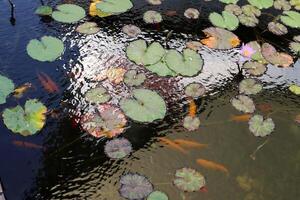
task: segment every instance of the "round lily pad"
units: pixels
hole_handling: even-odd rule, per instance
[[[130,37],[134,37],[138,36],[141,32],[141,29],[138,27],[134,25],[131,24],[123,26],[122,31]]]
[[[185,94],[190,97],[196,98],[200,97],[204,95],[206,91],[205,87],[200,83],[191,83],[185,87]]]
[[[190,131],[193,131],[198,129],[201,123],[199,118],[198,117],[186,116],[183,121],[183,127]]]
[[[126,85],[131,86],[138,86],[142,84],[145,80],[146,78],[145,74],[141,73],[139,73],[135,70],[130,70],[126,72],[124,77],[124,81]]]
[[[14,90],[15,86],[12,80],[4,76],[0,75],[0,105],[6,103],[6,99],[10,93],[11,94]]]
[[[243,95],[239,95],[231,99],[231,103],[236,109],[245,113],[253,113],[255,110],[255,106],[253,101],[250,97]]]
[[[243,12],[240,6],[239,6],[235,4],[229,4],[225,6],[224,10],[233,14],[237,16],[243,13]]]
[[[273,0],[248,0],[249,3],[254,6],[260,9],[266,9],[272,7],[274,2]]]
[[[129,99],[122,99],[120,103],[121,108],[128,117],[136,121],[141,122],[152,122],[155,120],[162,119],[165,117],[166,111],[166,104],[165,102],[160,95],[153,91],[145,89],[137,89],[133,90],[133,98]]]
[[[298,55],[300,54],[300,42],[290,42],[289,46],[291,51],[295,54]]]
[[[251,47],[255,52],[251,57],[252,60],[259,61],[261,63],[267,63],[267,62],[264,58],[261,51],[261,47],[259,43],[256,41],[252,41],[246,44]]]
[[[93,103],[99,104],[107,102],[111,99],[111,97],[107,92],[107,91],[104,87],[100,86],[101,87],[98,87],[88,90],[85,95],[85,98],[88,102]]]
[[[262,89],[263,88],[261,84],[257,82],[255,81],[257,80],[251,79],[245,79],[241,81],[239,85],[239,92],[247,95],[255,94],[259,93]]]
[[[293,28],[300,28],[300,13],[295,11],[285,11],[284,10],[283,15],[280,16],[281,21],[286,25]]]
[[[285,0],[275,0],[274,3],[274,8],[277,9],[286,11],[291,9],[291,3],[290,5],[289,1]]]
[[[262,46],[262,54],[265,59],[270,63],[276,66],[289,67],[292,63],[293,65],[293,58],[289,55],[285,53],[281,52],[277,52],[277,50],[272,45],[268,43],[264,43]]]
[[[162,58],[162,60],[152,65],[145,66],[145,68],[154,73],[155,73],[160,76],[175,76],[178,74],[176,73],[169,68],[166,63],[165,58]]]
[[[293,39],[295,42],[300,42],[300,35],[296,35],[298,36],[294,36]]]
[[[189,9],[185,10],[184,15],[186,18],[191,19],[198,19],[200,14],[200,13],[197,9],[193,8],[187,8]]]
[[[259,76],[263,75],[266,71],[267,69],[265,65],[261,63],[257,62],[249,61],[251,62],[248,62],[244,63],[243,68],[244,70],[245,68],[246,72],[250,74],[255,76]]]
[[[247,16],[258,17],[261,15],[261,11],[256,7],[251,5],[244,5],[243,7],[242,5],[242,10],[243,14]]]
[[[272,119],[270,118],[268,118],[264,120],[263,116],[259,115],[254,115],[249,121],[249,129],[255,136],[264,137],[272,133],[275,127],[275,125]]]
[[[76,31],[80,33],[90,35],[90,34],[94,34],[100,31],[100,29],[97,24],[98,23],[92,22],[86,22],[80,25],[76,28]]]
[[[29,56],[36,60],[44,62],[47,61],[51,61],[49,62],[56,60],[57,58],[61,56],[64,50],[64,45],[62,41],[57,38],[49,36],[43,36],[40,41],[36,39],[30,40],[30,41],[27,46],[27,52]]]
[[[35,14],[37,14],[43,16],[51,16],[53,11],[51,7],[49,6],[40,6],[35,10]]]
[[[286,28],[287,27],[277,22],[270,22],[268,25],[268,30],[276,35],[283,35],[288,33],[288,29]]]
[[[181,190],[185,192],[194,192],[198,191],[203,187],[204,187],[206,183],[203,175],[195,170],[190,168],[184,168],[176,170],[175,176],[175,180],[173,182],[176,187]]]
[[[2,115],[4,123],[8,129],[15,133],[18,133],[24,136],[28,136],[36,134],[36,133],[42,129],[45,123],[47,109],[42,103],[35,99],[30,99],[32,100],[27,100],[25,104],[24,109],[20,106],[19,105],[13,108],[9,108],[5,109]]]
[[[96,8],[99,10],[100,10],[105,13],[111,13],[115,15],[126,12],[126,11],[130,10],[133,6],[132,2],[129,0],[102,0],[96,4]]]
[[[167,200],[169,199],[167,195],[163,192],[159,191],[153,191],[147,198],[147,200]]]
[[[166,55],[165,58],[168,67],[173,71],[183,76],[194,76],[198,74],[202,69],[203,65],[203,60],[200,55],[196,52],[190,49],[184,49],[182,54],[175,50],[169,50]]]
[[[127,139],[123,138],[116,138],[107,142],[106,143],[104,149],[105,152],[108,157],[114,159],[121,159],[125,157],[129,154],[130,154],[132,150],[132,146],[130,142]]]
[[[162,0],[147,0],[148,3],[152,5],[161,5],[162,4]]]
[[[241,24],[242,24],[249,27],[255,27],[259,22],[259,20],[254,16],[250,16],[243,14],[242,14],[238,16],[238,18]]]
[[[229,30],[233,30],[237,29],[237,28],[239,24],[239,19],[233,14],[229,12],[223,10],[222,15],[215,12],[214,12],[209,15],[209,19],[211,23],[215,26],[222,28],[228,29]]]
[[[143,16],[143,19],[145,23],[152,24],[156,24],[161,22],[162,21],[162,17],[160,13],[156,11],[150,10],[148,11],[146,11]]]
[[[59,22],[66,23],[74,23],[82,19],[86,16],[85,10],[81,7],[73,4],[61,4],[63,5],[59,5],[56,7],[56,11],[53,11],[52,16],[53,19]]]

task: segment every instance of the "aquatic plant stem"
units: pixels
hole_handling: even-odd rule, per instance
[[[262,144],[258,146],[255,150],[250,156],[251,159],[252,157],[252,160],[256,160],[256,156],[255,156],[258,151],[262,148],[265,147],[263,146],[269,142],[269,138],[267,138]]]

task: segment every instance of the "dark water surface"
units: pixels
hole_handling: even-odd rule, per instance
[[[13,0],[16,5],[13,20],[9,4],[6,0],[0,0],[0,73],[9,77],[18,85],[30,82],[35,86],[21,99],[13,99],[0,106],[0,111],[18,104],[23,105],[28,98],[36,98],[42,101],[48,108],[57,110],[61,115],[57,118],[48,117],[46,125],[39,134],[25,138],[9,131],[1,121],[0,126],[0,177],[4,187],[7,200],[85,199],[118,200],[119,177],[126,172],[137,172],[150,178],[156,189],[166,192],[171,200],[291,200],[300,198],[300,127],[294,121],[294,117],[300,113],[300,98],[288,92],[287,87],[292,83],[300,84],[300,63],[296,63],[293,68],[284,69],[269,66],[267,73],[258,79],[264,84],[264,91],[253,97],[256,104],[270,104],[274,111],[270,114],[276,125],[274,133],[270,136],[268,142],[256,155],[256,160],[250,159],[250,154],[267,139],[254,137],[249,131],[247,122],[228,122],[231,116],[240,114],[230,105],[230,99],[238,93],[237,85],[246,75],[239,74],[236,62],[237,50],[217,51],[203,48],[200,52],[205,62],[203,72],[195,78],[175,78],[170,81],[145,72],[151,79],[144,87],[158,90],[167,99],[168,113],[164,121],[146,125],[130,122],[129,127],[123,135],[132,142],[134,151],[129,157],[118,161],[109,160],[102,151],[106,139],[97,140],[83,132],[75,122],[85,110],[86,106],[82,100],[82,95],[97,83],[92,80],[93,76],[103,69],[115,65],[128,64],[123,51],[130,40],[121,30],[124,24],[137,24],[143,31],[140,37],[150,41],[156,40],[172,48],[182,49],[187,40],[203,38],[202,29],[210,26],[207,17],[210,11],[223,10],[223,5],[216,1],[208,2],[196,0],[165,0],[162,6],[149,6],[144,0],[135,0],[133,9],[119,16],[114,16],[103,20],[91,19],[99,24],[101,31],[95,35],[84,36],[73,31],[77,25],[64,25],[35,15],[34,10],[42,3],[53,5],[64,3],[73,3],[83,6],[87,11],[89,2],[81,0],[50,1],[26,0]],[[67,49],[60,60],[49,63],[39,62],[32,59],[26,54],[26,45],[30,39],[39,38],[44,35],[55,36],[63,40]],[[207,96],[197,101],[199,115],[203,126],[195,132],[188,132],[182,128],[181,122],[187,111],[187,100],[182,98],[182,88],[192,81],[198,81],[204,84],[209,92]],[[187,167],[196,169],[206,176],[208,193],[181,194],[171,183],[176,169]],[[209,148],[200,150],[192,149],[187,156],[164,146],[156,140],[158,136],[165,136],[172,139],[178,138],[192,140],[209,144]],[[169,10],[176,10],[179,15],[172,17],[165,17],[163,22],[159,27],[147,26],[142,22],[142,14],[149,9],[157,10],[163,13]],[[37,72],[45,72],[60,86],[60,94],[50,94],[43,89],[37,77]],[[252,29],[241,27],[235,32],[245,43],[256,38],[256,34],[263,31],[266,23],[264,18],[259,27]],[[198,158],[216,161],[225,165],[229,171],[229,175],[203,168],[195,163]],[[104,80],[103,84],[113,95],[112,103],[117,103],[119,99],[129,94],[129,90],[125,85],[115,86]],[[282,49],[287,50],[287,40],[267,33],[260,37]],[[183,11],[190,7],[201,8],[202,13],[199,20],[191,21],[184,18]],[[237,176],[246,176],[252,178],[256,185],[248,190],[243,190],[236,181]],[[45,150],[23,148],[13,145],[13,140],[21,140],[45,146]],[[170,30],[174,30],[167,43],[164,42]],[[290,39],[298,32],[292,31],[286,37]],[[106,62],[113,54],[114,58]]]

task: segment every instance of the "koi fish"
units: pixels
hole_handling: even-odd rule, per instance
[[[59,92],[59,89],[55,82],[46,74],[42,72],[37,74],[39,80],[46,91],[50,93],[54,93]]]
[[[30,83],[26,83],[22,85],[15,89],[14,92],[13,96],[16,98],[21,98],[26,91],[32,87],[32,84]]]
[[[16,146],[27,148],[37,149],[41,149],[45,150],[45,148],[43,146],[28,142],[16,140],[13,140],[12,143]]]
[[[192,100],[194,99],[190,100],[189,107],[189,116],[191,117],[195,117],[196,116],[197,108],[197,107],[194,100]]]
[[[231,121],[240,122],[245,122],[249,121],[252,115],[250,114],[242,114],[244,115],[239,115],[231,116],[230,119]]]
[[[267,113],[271,111],[272,111],[272,106],[270,104],[266,103],[262,103],[262,104],[257,105],[257,108],[261,111]]]
[[[188,154],[188,152],[183,148],[179,145],[172,141],[164,137],[160,137],[159,140],[163,143],[172,148],[184,154]]]
[[[181,146],[192,148],[204,148],[208,146],[207,144],[202,144],[194,141],[181,139],[175,139],[174,142],[175,143]]]
[[[228,169],[223,165],[216,163],[215,162],[203,159],[198,159],[196,160],[197,164],[198,164],[205,168],[210,169],[221,171],[227,174],[228,176],[229,172]]]

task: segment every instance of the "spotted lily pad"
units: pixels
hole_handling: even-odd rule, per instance
[[[146,11],[143,16],[143,19],[145,23],[152,24],[160,23],[162,21],[162,17],[160,13],[156,11],[150,10],[148,11]]]
[[[138,27],[132,24],[127,25],[123,26],[122,31],[130,37],[135,37],[139,35],[141,33],[141,29]]]
[[[300,10],[300,0],[290,0],[290,4],[295,7],[296,10]]]
[[[291,51],[295,54],[298,55],[300,55],[300,42],[290,42],[289,46]]]
[[[198,129],[201,123],[199,118],[198,117],[186,116],[183,121],[183,127],[190,131],[193,131]]]
[[[258,17],[261,15],[261,11],[256,7],[252,5],[244,5],[243,7],[242,5],[242,10],[243,14],[247,16]]]
[[[102,0],[96,4],[96,8],[101,11],[105,13],[111,13],[115,15],[126,12],[126,11],[130,10],[133,6],[132,2],[129,0],[121,0],[123,1],[117,0]]]
[[[288,29],[283,24],[276,22],[270,22],[268,25],[268,30],[276,35],[283,35],[288,33]]]
[[[273,0],[248,0],[249,3],[254,6],[260,9],[266,9],[272,7],[274,2]]]
[[[275,48],[271,44],[267,43],[264,43],[262,46],[262,54],[265,59],[270,63],[276,66],[288,67],[293,64],[293,58],[289,55],[285,53],[281,52],[277,52]]]
[[[243,13],[243,12],[240,6],[239,6],[235,4],[229,4],[225,6],[224,10],[233,14],[237,16]]]
[[[187,8],[189,9],[185,10],[184,15],[186,18],[191,19],[198,19],[200,14],[200,13],[197,9],[193,8]]]
[[[86,16],[85,10],[81,7],[73,4],[63,4],[57,6],[56,9],[57,10],[52,13],[52,18],[55,20],[59,22],[66,23],[74,23],[82,19]]]
[[[184,49],[182,54],[175,50],[169,50],[166,55],[165,58],[167,66],[173,71],[183,76],[194,76],[198,74],[202,69],[203,65],[203,60],[200,55],[196,52],[190,49]]]
[[[204,95],[206,91],[205,87],[200,83],[191,83],[185,87],[185,94],[190,97],[196,98],[200,97]]]
[[[245,113],[253,113],[255,110],[255,106],[253,101],[250,97],[243,95],[239,95],[231,99],[231,104],[238,110]]]
[[[142,84],[145,80],[146,78],[145,74],[141,73],[139,73],[135,70],[130,70],[126,72],[124,77],[124,81],[126,85],[131,86],[138,86]]]
[[[24,109],[20,106],[19,105],[13,108],[8,108],[4,110],[3,115],[2,113],[4,123],[8,129],[15,133],[18,133],[24,136],[28,136],[36,134],[36,133],[42,129],[45,123],[47,109],[42,103],[35,99],[31,99],[26,101]]]
[[[85,98],[88,102],[93,103],[99,104],[104,103],[110,100],[111,96],[107,93],[107,91],[104,87],[100,86],[100,87],[93,88],[86,92],[85,97]]]
[[[165,54],[165,50],[164,49],[159,43],[155,42],[151,43],[147,48],[147,46],[146,42],[143,40],[137,40],[132,42],[131,42],[127,48],[126,51],[127,56],[129,59],[137,64],[147,65],[151,65],[156,63],[162,59]]]
[[[290,5],[289,1],[285,0],[275,0],[274,3],[274,8],[281,10],[282,10],[286,11],[291,9],[291,3]]]
[[[233,14],[229,12],[223,10],[222,15],[215,12],[214,12],[209,15],[209,19],[211,23],[215,26],[222,28],[224,28],[230,30],[234,30],[238,27],[239,23],[239,19]]]
[[[184,168],[176,170],[175,176],[175,180],[173,182],[176,187],[181,190],[185,192],[194,192],[198,191],[203,187],[204,187],[206,183],[205,180],[204,176],[199,172],[193,169],[189,168]]]
[[[29,56],[36,60],[44,62],[47,61],[53,61],[57,59],[57,58],[61,56],[64,50],[64,45],[62,41],[57,38],[49,36],[43,36],[40,41],[36,39],[30,40],[30,41],[27,46],[27,52]]]
[[[14,90],[15,86],[12,80],[4,76],[0,75],[0,105],[6,103],[6,99],[10,93],[11,94]]]
[[[255,136],[260,137],[264,137],[272,133],[275,127],[275,125],[272,119],[270,118],[268,118],[264,120],[263,116],[259,115],[254,115],[249,121],[249,129]]]
[[[49,6],[40,6],[35,10],[35,14],[43,16],[51,16],[53,11],[51,7]]]
[[[290,86],[289,85],[289,90],[293,93],[297,95],[300,95],[300,86],[294,84]]]
[[[133,91],[133,98],[129,99],[125,98],[121,100],[120,105],[121,108],[128,117],[136,121],[141,122],[152,122],[155,120],[162,119],[165,117],[166,111],[166,104],[165,102],[160,95],[153,91],[145,89],[136,89],[134,90]]]
[[[153,191],[147,198],[147,200],[167,200],[169,199],[167,195],[163,192],[159,191]]]
[[[281,21],[286,25],[293,28],[300,28],[300,13],[295,11],[285,11],[284,10],[283,15],[280,16]]]
[[[244,63],[243,68],[244,69],[250,74],[255,76],[259,76],[263,75],[266,71],[267,69],[265,65],[261,63],[257,62],[253,62],[252,61]]]
[[[124,138],[116,138],[112,140],[106,142],[104,149],[105,153],[109,158],[116,159],[121,159],[125,157],[129,154],[130,154],[132,150],[132,146],[130,142],[126,139]]]
[[[259,93],[262,89],[263,88],[261,84],[257,82],[255,81],[257,80],[251,79],[245,79],[241,81],[239,85],[239,92],[247,95],[255,94]]]
[[[249,27],[255,27],[259,22],[259,21],[256,17],[251,15],[251,16],[243,14],[242,14],[238,16],[238,18],[241,24],[242,24]]]
[[[92,22],[86,22],[80,25],[76,28],[76,31],[80,33],[90,35],[90,34],[94,34],[100,31],[100,29],[97,24],[98,23]]]

